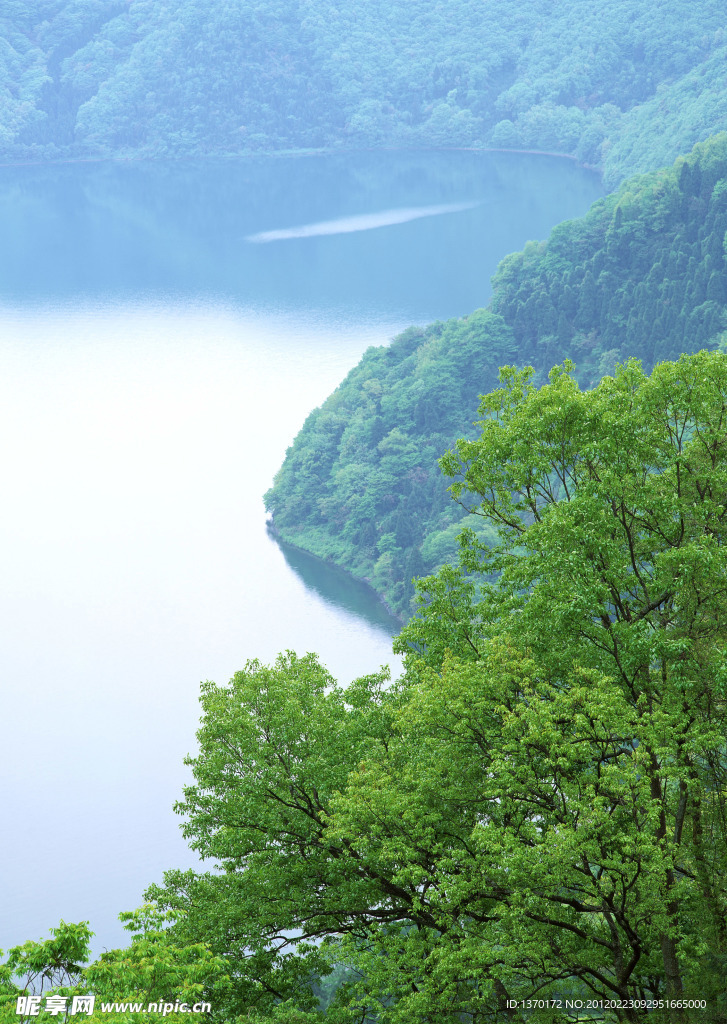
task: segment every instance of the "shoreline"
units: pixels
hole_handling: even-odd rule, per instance
[[[596,165],[581,163],[575,155],[558,151],[479,146],[352,146],[258,150],[243,150],[235,152],[172,154],[94,155],[63,156],[51,158],[0,160],[0,168],[47,167],[86,164],[179,163],[190,161],[227,161],[260,158],[290,158],[332,156],[340,154],[387,152],[451,152],[496,153],[540,156],[568,160],[585,170],[603,176],[603,168]]]
[[[344,574],[348,579],[361,584],[375,597],[378,603],[382,605],[388,615],[402,627],[406,625],[406,621],[390,606],[385,597],[376,590],[368,578],[357,576],[343,566],[338,564],[284,538],[276,527],[272,518],[267,518],[265,524],[267,532],[281,548],[286,547],[294,551],[299,552],[329,568]]]

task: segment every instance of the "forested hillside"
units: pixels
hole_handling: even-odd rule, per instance
[[[365,5],[351,0],[71,0],[4,0],[0,5],[0,144],[5,158],[205,154],[224,154],[312,147],[401,145],[486,146],[556,150],[604,167],[607,183],[662,164],[727,125],[722,71],[727,57],[724,4],[719,0],[660,0],[648,5],[627,0],[583,4],[580,0],[530,0],[514,9],[509,0],[369,0]]]
[[[586,217],[559,225],[546,242],[532,242],[502,262],[495,276],[492,305],[465,318],[406,331],[388,348],[372,348],[324,405],[309,416],[265,499],[278,536],[367,578],[402,617],[411,614],[412,576],[426,575],[454,557],[463,510],[450,499],[436,460],[458,436],[474,436],[478,396],[495,386],[500,365],[532,365],[540,382],[555,363],[572,358],[579,381],[589,387],[629,357],[638,357],[649,370],[656,362],[715,345],[726,322],[725,235],[727,228],[727,134],[723,133],[678,160],[673,167],[629,180],[619,190],[596,203]]]

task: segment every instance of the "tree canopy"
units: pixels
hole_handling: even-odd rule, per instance
[[[4,963],[0,965],[0,1020],[2,1024],[78,1020],[93,1024],[104,1020],[108,1024],[151,1024],[162,1016],[177,1024],[205,1000],[215,1000],[227,981],[224,960],[211,954],[206,942],[186,943],[173,940],[170,926],[180,915],[162,912],[149,902],[136,910],[119,915],[130,935],[130,946],[125,949],[106,951],[90,964],[90,945],[93,935],[88,922],[70,924],[62,921],[52,930],[50,939],[28,942],[9,950]]]
[[[577,1021],[591,999],[590,1020],[635,1021],[727,1020],[723,970],[727,955],[727,788],[725,779],[727,600],[727,354],[701,352],[657,365],[649,376],[632,360],[584,392],[567,364],[553,370],[548,383],[536,388],[530,371],[503,370],[501,386],[481,401],[481,437],[462,441],[442,459],[456,498],[491,525],[498,541],[483,544],[474,530],[462,533],[460,562],[419,585],[421,609],[397,642],[407,656],[405,675],[392,685],[382,673],[341,688],[312,656],[281,655],[272,667],[251,661],[227,686],[206,683],[194,778],[178,807],[190,845],[218,867],[210,872],[171,872],[146,894],[163,913],[173,913],[170,940],[184,949],[200,942],[223,961],[230,982],[219,991],[221,1019],[303,1022]]]

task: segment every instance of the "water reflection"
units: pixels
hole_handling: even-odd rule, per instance
[[[310,592],[342,609],[361,617],[371,624],[384,630],[392,636],[397,635],[402,625],[401,621],[390,613],[370,586],[362,581],[354,579],[343,570],[293,546],[282,541],[277,540],[286,562],[302,581]]]
[[[512,154],[406,152],[402,153],[361,153],[291,158],[83,164],[48,167],[0,168],[0,223],[5,243],[0,250],[0,297],[13,302],[64,302],[78,296],[129,301],[164,296],[180,301],[213,297],[240,305],[295,311],[339,308],[367,323],[372,313],[418,323],[464,314],[487,303],[490,277],[500,259],[532,238],[543,238],[556,222],[582,213],[601,192],[599,179],[564,160]],[[286,245],[249,245],[244,240],[277,228],[286,232]],[[440,211],[426,216],[403,214],[396,224],[395,211]],[[326,227],[302,238],[296,225]],[[359,230],[385,223],[391,221],[385,230]]]

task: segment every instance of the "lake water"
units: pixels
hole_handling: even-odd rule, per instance
[[[301,553],[281,550],[266,534],[261,496],[308,412],[325,398],[370,345],[383,343],[404,326],[466,313],[486,303],[497,260],[566,218],[582,214],[601,191],[599,180],[564,160],[464,153],[372,153],[211,163],[73,165],[0,169],[0,465],[4,496],[0,511],[2,716],[0,748],[6,838],[1,850],[0,948],[43,936],[57,921],[91,920],[97,951],[125,941],[116,914],[139,904],[144,888],[167,868],[194,865],[171,808],[188,776],[182,758],[194,749],[199,680],[225,681],[251,657],[270,661],[280,650],[315,651],[342,682],[387,664],[398,670],[389,645],[397,626],[369,590]]]

